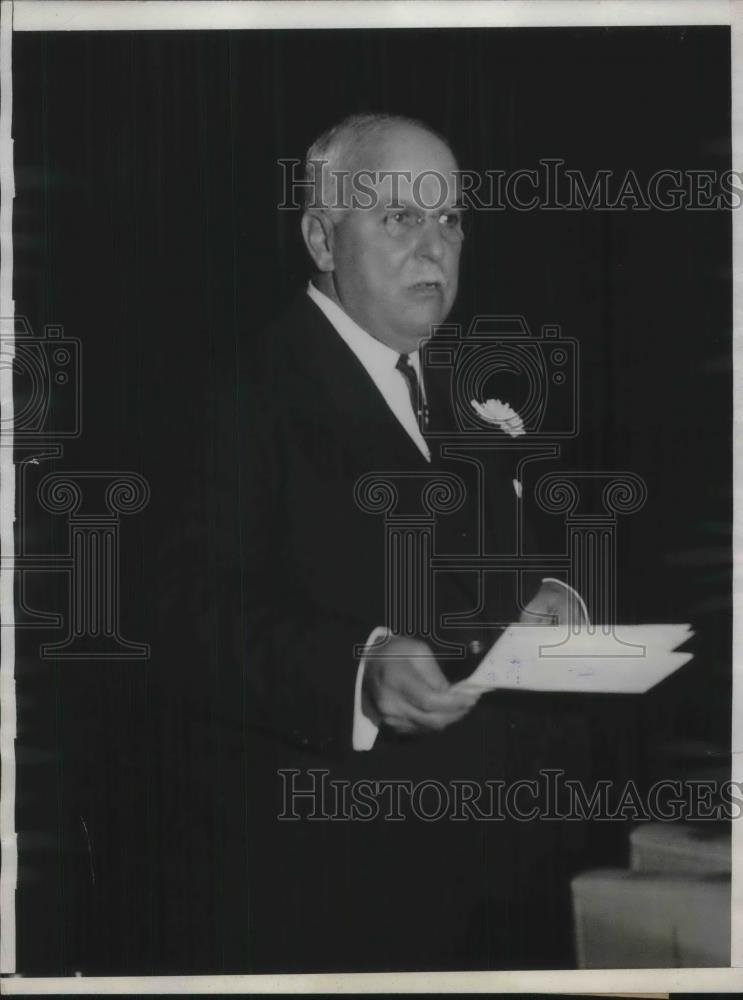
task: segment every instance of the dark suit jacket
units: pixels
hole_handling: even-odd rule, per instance
[[[428,463],[396,418],[357,358],[308,297],[304,295],[282,319],[259,339],[247,360],[241,385],[241,502],[244,529],[242,548],[248,682],[257,719],[279,737],[327,755],[344,755],[350,746],[355,673],[354,648],[362,645],[375,625],[388,625],[390,589],[395,575],[385,538],[385,514],[368,509],[386,485],[398,495],[389,514],[396,519],[419,515],[432,517],[433,542],[441,553],[461,557],[475,552],[480,534],[486,547],[514,551],[516,500],[512,484],[513,461],[508,454],[490,455],[491,474],[483,497],[482,471],[467,461],[441,458],[432,444],[433,464]],[[437,573],[433,579],[435,615],[477,609],[480,598],[475,573]],[[494,577],[488,580],[487,609],[482,608],[481,621],[512,621],[516,612],[515,590]],[[442,480],[464,491],[461,504],[435,516],[421,499],[422,487]],[[479,624],[449,632],[451,646],[482,635]],[[448,404],[427,378],[433,412]],[[458,665],[452,648],[451,668]],[[367,481],[378,472],[378,483]]]
[[[483,455],[481,465],[456,455],[425,461],[349,348],[304,293],[274,326],[247,342],[238,367],[215,392],[210,404],[212,476],[204,494],[209,557],[203,597],[193,596],[194,620],[202,623],[209,661],[196,663],[187,647],[172,662],[188,666],[163,686],[162,745],[185,748],[165,795],[173,799],[174,834],[165,833],[163,915],[160,971],[235,972],[557,967],[573,963],[567,885],[580,843],[575,825],[487,817],[487,783],[536,778],[539,768],[563,767],[576,777],[575,762],[588,759],[581,716],[560,699],[496,694],[484,697],[465,720],[436,735],[406,739],[382,730],[372,752],[352,752],[351,733],[358,650],[375,626],[389,624],[388,575],[394,553],[387,543],[385,515],[358,486],[363,477],[379,473],[399,491],[393,515],[421,514],[421,483],[447,475],[462,488],[464,501],[427,522],[436,557],[512,550],[516,543],[512,461],[507,452]],[[460,647],[478,636],[486,646],[517,612],[513,575],[491,574],[482,593],[475,573],[438,570],[433,578],[434,649],[452,678],[471,670],[475,663],[442,655],[441,643]],[[335,801],[301,800],[299,812],[317,806],[318,819],[284,820],[287,787],[308,789],[320,771],[329,782],[365,782],[381,806],[372,818],[344,821]],[[420,792],[426,814],[459,783],[482,790],[486,817],[423,819],[403,794],[403,818],[390,819],[389,801],[379,792],[395,781]],[[428,378],[426,386],[434,416],[445,421],[446,395]],[[441,615],[469,614],[469,621],[441,623]]]
[[[309,297],[302,294],[285,315],[245,350],[239,383],[240,639],[243,672],[239,727],[247,731],[245,787],[248,816],[247,896],[251,900],[242,949],[250,967],[260,970],[438,968],[571,964],[566,889],[569,855],[556,825],[442,820],[430,823],[409,813],[403,821],[276,820],[284,805],[288,770],[296,771],[294,787],[309,787],[308,769],[327,769],[330,780],[343,781],[474,782],[534,778],[539,767],[559,766],[562,749],[583,752],[580,719],[541,697],[485,697],[468,719],[438,735],[406,739],[383,730],[371,753],[352,752],[351,733],[358,650],[375,626],[388,624],[391,555],[383,512],[373,513],[361,497],[359,483],[375,472],[397,489],[396,516],[421,512],[421,483],[446,473],[463,489],[463,503],[434,518],[432,541],[437,553],[457,557],[484,551],[515,551],[516,501],[510,452],[483,454],[480,464],[455,456],[443,459],[432,442],[433,461],[429,466],[357,359]],[[482,593],[475,573],[438,571],[432,579],[436,641],[460,646],[475,637],[490,645],[500,624],[512,621],[517,613],[514,574],[490,574]],[[442,666],[452,677],[468,673],[475,663],[441,654]],[[429,402],[440,419],[448,401],[433,380],[426,378]],[[470,613],[468,627],[442,626],[442,615]]]

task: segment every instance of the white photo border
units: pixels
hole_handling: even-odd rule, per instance
[[[344,3],[273,0],[206,2],[199,0],[108,0],[2,0],[0,7],[0,81],[3,90],[0,111],[0,241],[1,245],[0,310],[3,354],[13,355],[12,243],[13,159],[11,120],[12,98],[11,39],[15,31],[213,30],[444,27],[524,27],[698,25],[731,25],[733,168],[743,168],[743,1],[735,0],[475,0],[465,3],[442,0],[352,0]],[[0,666],[0,756],[3,778],[0,806],[0,846],[3,854],[0,881],[0,972],[5,974],[0,991],[8,995],[162,993],[446,993],[519,992],[542,993],[604,993],[608,991],[729,992],[743,989],[743,826],[733,823],[731,967],[716,969],[635,969],[550,971],[239,976],[85,977],[26,978],[15,975],[15,899],[17,856],[15,827],[15,711],[13,625],[13,572],[14,468],[12,462],[12,374],[0,369],[0,403],[3,429],[0,456],[0,541],[4,558],[0,574],[0,617],[3,639]],[[734,502],[743,499],[743,417],[740,404],[743,394],[743,216],[733,212]],[[733,633],[732,780],[743,783],[743,618],[733,601]],[[735,550],[733,594],[743,594],[743,557]],[[734,540],[743,538],[739,502],[734,504]]]

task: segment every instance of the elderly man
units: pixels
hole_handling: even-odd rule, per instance
[[[478,697],[460,692],[453,682],[475,664],[446,663],[431,635],[409,635],[389,620],[391,583],[384,522],[360,501],[359,485],[370,472],[390,477],[404,505],[424,475],[448,474],[462,484],[466,501],[437,520],[437,545],[454,556],[511,542],[515,496],[511,469],[493,454],[483,499],[484,466],[443,455],[427,433],[452,403],[421,366],[418,347],[447,316],[455,300],[464,232],[454,155],[442,139],[419,122],[384,114],[350,117],[317,140],[307,155],[312,180],[301,230],[314,267],[312,281],[283,317],[253,344],[244,361],[241,386],[241,548],[245,718],[248,731],[246,806],[250,831],[245,885],[234,879],[229,891],[244,899],[249,915],[235,934],[244,941],[245,971],[312,971],[557,966],[571,963],[565,888],[570,859],[559,826],[479,814],[471,809],[432,820],[431,803],[404,801],[405,790],[433,780],[448,788],[534,778],[538,767],[559,766],[555,748],[583,738],[579,723],[538,698]],[[478,650],[494,640],[497,626],[518,618],[566,614],[562,589],[546,583],[524,609],[513,579],[490,579],[481,595],[466,572],[435,577],[435,621],[451,615],[472,619],[470,631],[451,634]]]

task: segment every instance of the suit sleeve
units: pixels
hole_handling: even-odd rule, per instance
[[[355,686],[358,662],[353,651],[362,646],[376,623],[335,616],[299,601],[291,585],[291,553],[286,553],[282,529],[282,509],[287,501],[282,482],[282,438],[279,413],[266,392],[254,385],[244,388],[240,408],[241,601],[243,649],[249,721],[289,743],[334,757],[351,753]],[[291,497],[288,502],[301,502],[301,498]]]

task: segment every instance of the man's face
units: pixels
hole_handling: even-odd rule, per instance
[[[375,177],[376,204],[370,208],[348,208],[333,229],[333,283],[340,305],[366,331],[402,354],[417,350],[420,340],[431,335],[431,326],[445,321],[456,297],[461,246],[460,213],[455,208],[457,165],[450,150],[437,138],[417,128],[397,126],[386,134],[372,163],[358,162],[361,169],[395,172],[396,179]],[[368,176],[362,182],[371,188]]]

